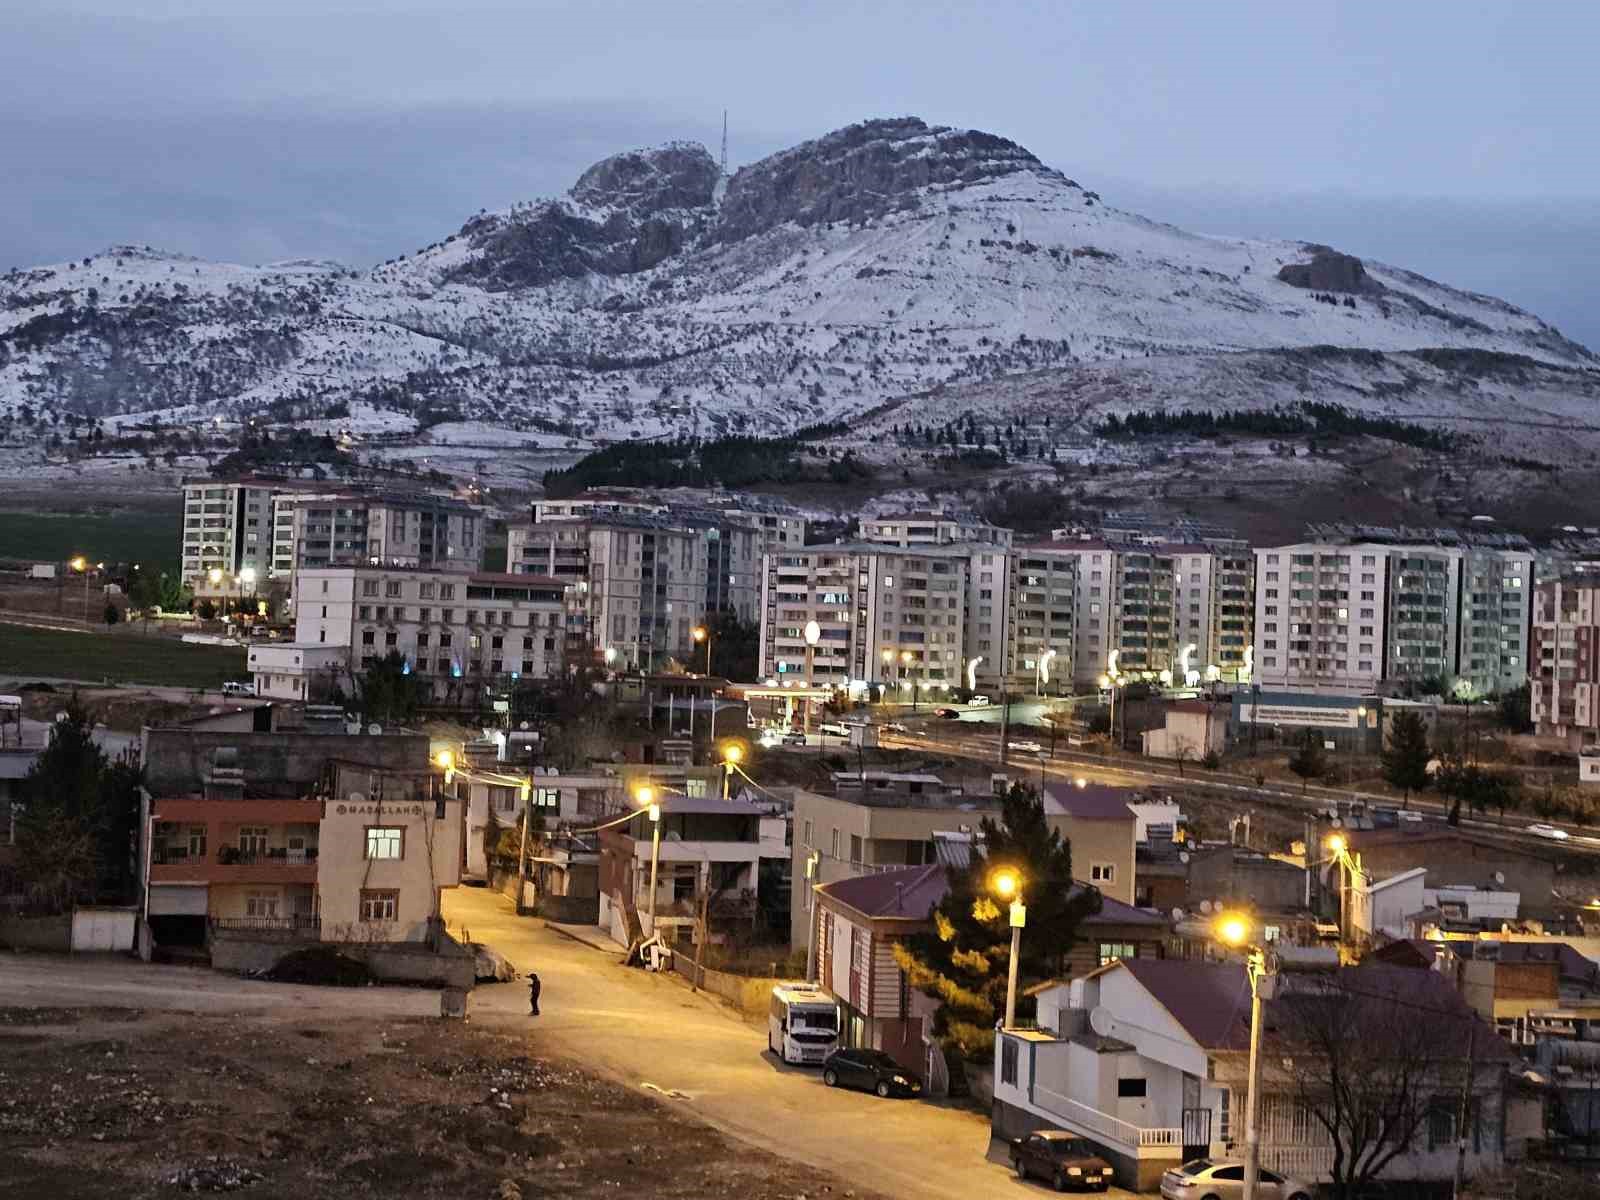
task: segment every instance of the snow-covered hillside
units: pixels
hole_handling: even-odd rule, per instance
[[[684,144],[615,156],[589,170],[569,197],[476,216],[445,240],[362,273],[310,260],[242,267],[131,246],[0,277],[0,419],[15,431],[57,414],[157,413],[181,424],[221,414],[306,422],[349,406],[432,422],[468,419],[585,441],[683,432],[772,431],[860,415],[888,402],[930,392],[1029,396],[1073,418],[1082,386],[1134,395],[1138,378],[1166,380],[1165,401],[1210,406],[1217,380],[1231,380],[1230,407],[1282,399],[1271,372],[1230,367],[1246,356],[1325,346],[1385,353],[1297,376],[1301,396],[1341,380],[1337,402],[1446,420],[1495,414],[1465,357],[1427,360],[1427,403],[1409,408],[1406,389],[1371,387],[1406,352],[1447,348],[1529,359],[1569,420],[1592,411],[1594,355],[1514,306],[1314,245],[1198,236],[1121,211],[1005,139],[902,119],[851,126],[720,178],[703,148]]]

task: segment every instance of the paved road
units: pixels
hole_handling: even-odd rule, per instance
[[[389,987],[346,989],[268,983],[217,973],[205,968],[141,963],[113,956],[71,957],[0,952],[0,1007],[121,1007],[163,1011],[207,1013],[246,1012],[291,1020],[308,1013],[331,1016],[371,1014],[389,1017],[439,1015],[439,992],[429,989]]]
[[[766,1033],[718,1001],[690,991],[677,980],[617,966],[617,956],[569,940],[530,918],[515,918],[509,899],[486,889],[457,888],[445,894],[445,913],[454,934],[464,925],[474,940],[493,945],[521,970],[536,969],[542,980],[541,1018],[528,1018],[525,987],[519,983],[481,987],[472,995],[471,1010],[477,1020],[491,1014],[530,1024],[543,1048],[598,1066],[633,1086],[650,1085],[687,1094],[679,1103],[726,1133],[789,1158],[830,1170],[849,1182],[893,1196],[956,1200],[1043,1195],[1039,1186],[1019,1184],[1003,1167],[986,1161],[989,1125],[979,1114],[934,1103],[880,1100],[870,1095],[826,1089],[815,1071],[784,1067],[765,1052]]]

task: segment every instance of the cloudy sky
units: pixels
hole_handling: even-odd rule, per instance
[[[676,137],[716,144],[726,106],[733,165],[864,117],[908,114],[1008,135],[1119,206],[1209,232],[1302,237],[1391,262],[1528,306],[1591,346],[1600,347],[1600,157],[1593,153],[1599,7],[1571,0],[1243,1],[877,0],[672,0],[3,0],[0,4],[0,125],[6,168],[0,188],[0,269],[78,256],[123,241],[248,262],[311,255],[363,265],[436,240],[475,211],[562,190],[595,158]]]

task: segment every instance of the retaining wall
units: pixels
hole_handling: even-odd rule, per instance
[[[68,914],[41,917],[0,916],[0,943],[13,948],[58,953],[69,953],[72,948],[72,916]]]
[[[672,957],[672,970],[692,982],[698,982],[702,989],[718,996],[750,1016],[764,1016],[769,1012],[772,990],[775,980],[769,977],[751,977],[736,975],[703,967],[697,972],[690,955],[675,951]]]
[[[421,944],[405,943],[370,944],[313,942],[290,934],[280,935],[271,932],[231,933],[215,933],[211,943],[212,968],[232,973],[247,974],[269,971],[290,952],[312,945],[333,945],[340,953],[364,963],[377,979],[388,982],[470,989],[475,984],[474,956],[451,940],[443,952],[436,952]]]

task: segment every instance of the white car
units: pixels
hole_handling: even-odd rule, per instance
[[[1534,835],[1553,840],[1568,840],[1570,835],[1567,831],[1544,823],[1537,823],[1527,826],[1525,831]]]
[[[226,696],[255,696],[255,691],[253,681],[225,681],[221,687],[222,694]]]
[[[900,722],[887,722],[880,726],[881,731],[890,733],[903,734],[908,733],[908,727],[904,724]]]
[[[1041,744],[1033,741],[1020,740],[1018,741],[1008,741],[1007,747],[1009,751],[1032,753],[1043,753],[1043,748]]]
[[[1166,1171],[1161,1180],[1160,1193],[1164,1200],[1231,1200],[1243,1196],[1244,1180],[1244,1164],[1234,1161],[1215,1162],[1208,1159],[1198,1159]],[[1262,1169],[1258,1172],[1258,1185],[1255,1194],[1260,1200],[1312,1200],[1314,1192],[1310,1184]]]
[[[986,707],[990,706],[991,702],[989,697],[985,695],[973,695],[970,699],[969,703],[971,707],[976,708]]]

